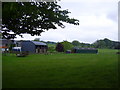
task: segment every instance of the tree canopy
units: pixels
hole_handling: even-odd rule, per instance
[[[60,43],[64,46],[64,52],[68,51],[66,50],[70,50],[74,47],[73,46],[70,42],[66,41],[64,41]]]
[[[80,44],[80,42],[76,40],[72,41],[72,44],[75,46],[79,46]]]
[[[3,2],[2,5],[2,34],[3,38],[9,39],[14,38],[18,35],[22,37],[21,33],[22,34],[31,34],[32,36],[36,35],[40,35],[43,32],[50,29],[57,29],[57,26],[64,28],[63,22],[69,23],[70,24],[79,25],[79,20],[73,18],[69,18],[68,14],[71,13],[67,10],[63,10],[62,11],[61,6],[59,6],[57,2]]]
[[[120,49],[120,42],[113,41],[106,38],[102,40],[98,40],[95,42],[93,44],[95,48],[103,48],[116,49]]]

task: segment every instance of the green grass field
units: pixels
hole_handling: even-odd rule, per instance
[[[118,87],[118,55],[116,54],[117,50],[101,49],[100,49],[98,54],[59,54],[46,55],[42,54],[36,54],[30,55],[26,57],[17,57],[13,55],[11,55],[3,56],[3,88],[114,88]]]

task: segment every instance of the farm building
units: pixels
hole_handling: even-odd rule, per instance
[[[97,55],[98,51],[98,50],[94,48],[75,48],[77,47],[73,48],[72,52],[75,53],[96,53]]]
[[[14,40],[1,39],[0,40],[0,49],[3,51],[8,51],[10,47],[10,46],[14,44]]]
[[[16,43],[16,47],[21,47],[21,51],[25,52],[23,51],[27,52],[26,51],[30,53],[43,53],[47,52],[47,50],[48,48],[46,43],[35,41],[17,41]]]

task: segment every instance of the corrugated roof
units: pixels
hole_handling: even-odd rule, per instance
[[[46,47],[47,44],[42,42],[34,41],[30,41],[32,42],[36,45],[45,45]]]

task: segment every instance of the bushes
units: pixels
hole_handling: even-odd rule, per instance
[[[65,51],[70,50],[74,47],[73,46],[70,42],[66,41],[64,41],[62,42],[57,44],[56,47],[56,51],[61,52],[67,52]]]
[[[48,49],[48,50],[50,53],[55,52],[55,47],[54,46],[50,46]]]
[[[64,41],[60,43],[64,46],[64,52],[68,51],[66,50],[70,50],[74,47],[73,46],[70,42],[66,41]]]
[[[59,42],[56,46],[56,51],[60,52],[64,52],[64,46],[60,43]]]

